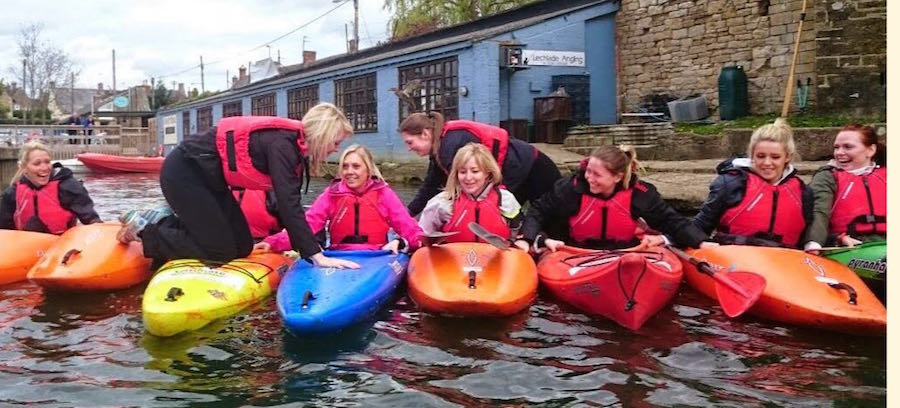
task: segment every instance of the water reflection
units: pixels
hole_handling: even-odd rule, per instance
[[[128,406],[228,406],[296,404],[314,406],[564,406],[886,406],[886,341],[782,326],[750,317],[727,319],[715,303],[683,287],[672,306],[664,309],[636,333],[604,320],[587,316],[544,295],[529,310],[506,319],[454,319],[421,313],[405,297],[379,315],[379,319],[328,339],[301,339],[284,332],[272,298],[250,310],[197,331],[163,339],[145,333],[140,315],[142,286],[123,291],[95,294],[45,293],[30,282],[0,286],[0,399],[5,404],[38,404],[56,406]],[[101,216],[110,220],[127,208],[162,202],[155,176],[85,176],[85,184],[94,198]]]

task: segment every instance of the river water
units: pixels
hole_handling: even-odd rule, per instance
[[[45,293],[30,282],[0,286],[0,405],[79,406],[347,406],[422,407],[437,406],[716,406],[720,407],[771,406],[886,406],[886,339],[866,338],[784,326],[750,317],[728,320],[717,305],[683,285],[673,304],[647,323],[638,333],[558,304],[544,294],[527,311],[508,319],[461,319],[437,317],[421,313],[403,296],[376,321],[329,339],[299,339],[283,331],[273,298],[253,309],[198,331],[163,340],[144,333],[140,313],[143,287],[102,294]],[[155,176],[135,175],[101,176],[84,175],[84,182],[104,220],[113,220],[123,209],[163,202]],[[412,187],[397,189],[408,200]],[[323,184],[314,183],[309,199]]]

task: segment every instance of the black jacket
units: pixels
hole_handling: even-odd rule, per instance
[[[303,160],[296,143],[296,132],[277,130],[263,130],[251,134],[249,144],[251,162],[256,169],[270,176],[277,203],[279,221],[286,229],[293,248],[299,252],[303,258],[307,258],[322,251],[306,221],[301,199],[301,179],[295,170],[300,166]],[[179,145],[186,155],[194,160],[202,170],[208,187],[217,191],[229,191],[222,169],[222,163],[215,145],[216,128],[214,127],[206,132],[189,136]]]
[[[703,204],[698,214],[693,218],[692,223],[707,234],[712,233],[718,226],[720,218],[726,211],[742,202],[745,197],[748,173],[752,170],[746,167],[735,167],[732,159],[727,159],[717,165],[716,170],[719,175],[713,181],[710,185],[708,198]],[[807,229],[812,224],[814,199],[814,193],[810,187],[800,180],[802,187],[802,209],[804,221]],[[791,178],[798,178],[796,170],[792,170],[781,182],[785,182]]]
[[[413,215],[420,213],[424,208],[428,200],[438,194],[445,186],[450,168],[454,157],[459,149],[470,143],[481,144],[477,136],[466,130],[454,130],[448,132],[442,140],[438,156],[431,155],[425,180],[414,198],[408,205],[409,212]],[[523,185],[527,178],[537,155],[536,148],[529,144],[520,140],[510,138],[505,161],[501,169],[503,177],[503,185],[510,191],[516,194]]]
[[[60,205],[75,214],[82,224],[102,222],[94,207],[93,202],[82,183],[74,178],[72,171],[56,162],[53,166],[53,171],[50,181],[59,180],[58,192]],[[13,219],[16,208],[16,184],[4,189],[0,206],[0,229],[15,229],[14,219]],[[33,189],[39,189],[24,176],[19,180]]]
[[[556,182],[553,191],[544,194],[540,199],[533,201],[526,214],[522,232],[526,240],[532,242],[542,230],[547,229],[550,237],[572,244],[572,240],[568,235],[550,231],[548,226],[561,225],[568,226],[569,219],[580,211],[582,194],[591,194],[582,169],[570,177],[561,179]],[[630,212],[633,219],[643,218],[650,227],[671,237],[678,246],[696,247],[709,237],[693,226],[689,220],[678,213],[663,200],[653,185],[642,181],[632,180],[632,187],[637,183],[642,183],[645,189],[633,188]],[[614,194],[622,190],[618,185]]]

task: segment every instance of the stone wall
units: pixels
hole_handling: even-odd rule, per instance
[[[781,109],[785,84],[789,73],[802,0],[624,0],[617,17],[618,76],[619,80],[620,112],[634,112],[644,96],[655,93],[681,97],[696,93],[705,93],[714,117],[718,109],[718,76],[723,66],[742,65],[747,74],[750,111],[754,114],[777,112]],[[817,2],[809,0],[795,73],[796,77],[805,81],[808,76],[817,85],[816,34]],[[816,100],[817,87],[812,85],[808,99],[811,106]]]
[[[824,0],[817,9],[815,16],[816,39],[817,105],[817,109],[826,112],[839,112],[854,115],[886,115],[886,20],[886,0]]]

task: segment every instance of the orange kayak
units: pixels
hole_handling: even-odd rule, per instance
[[[564,249],[545,255],[538,264],[538,272],[541,283],[556,297],[587,313],[606,317],[631,330],[637,330],[649,319],[670,302],[677,292],[683,276],[682,265],[677,256],[663,248],[651,248],[638,251],[585,251],[574,249]]]
[[[0,230],[0,267],[0,285],[25,280],[28,271],[40,258],[50,246],[58,240],[59,236],[52,234],[27,231],[11,230]]]
[[[150,265],[151,260],[143,257],[142,246],[138,241],[123,245],[116,238],[116,234],[122,225],[117,223],[98,223],[89,225],[80,225],[72,228],[61,235],[57,241],[28,273],[27,278],[41,286],[52,290],[79,291],[110,290],[126,288],[148,280],[151,275]]]
[[[717,247],[686,251],[691,255],[716,267],[752,272],[763,276],[766,280],[765,291],[748,312],[759,317],[789,324],[856,334],[882,336],[886,334],[887,312],[884,306],[853,271],[838,262],[792,249],[729,245]],[[713,279],[697,271],[696,267],[684,261],[685,278],[690,285],[707,296],[716,299]]]
[[[535,263],[527,253],[514,249],[502,251],[486,243],[452,243],[444,245],[421,248],[410,259],[408,273],[408,292],[411,299],[424,311],[441,314],[461,316],[504,316],[514,314],[528,307],[536,295],[538,281]]]

